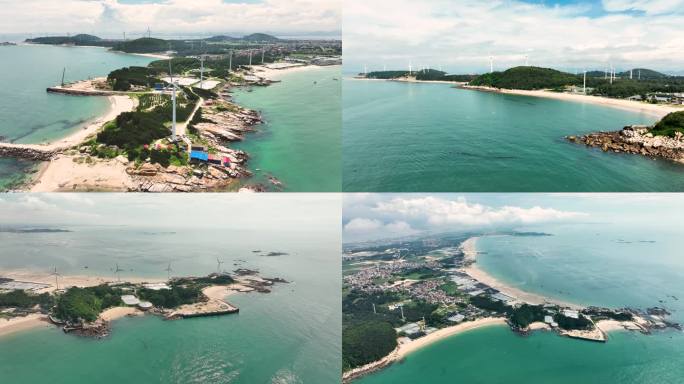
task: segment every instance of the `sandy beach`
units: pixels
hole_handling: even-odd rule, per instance
[[[106,321],[111,321],[128,316],[140,316],[145,313],[135,307],[114,307],[106,310],[101,313],[99,317]]]
[[[290,73],[297,72],[302,72],[331,67],[333,66],[300,65],[296,65],[280,69],[269,68],[264,66],[256,65],[251,66],[253,73],[257,76],[273,81],[278,80],[283,76]]]
[[[554,299],[550,299],[544,296],[524,291],[514,287],[507,285],[480,269],[476,261],[478,252],[476,246],[478,237],[472,237],[464,241],[461,245],[465,260],[473,261],[470,265],[464,268],[464,272],[474,279],[479,281],[491,287],[496,289],[520,302],[536,305],[548,303],[556,304],[577,309],[582,308],[575,304]]]
[[[210,299],[221,300],[231,295],[238,293],[242,293],[252,291],[255,289],[239,284],[232,284],[227,286],[211,286],[203,289],[202,293]]]
[[[465,85],[460,88],[467,89],[508,94],[549,98],[566,101],[596,104],[611,107],[647,114],[656,117],[661,118],[669,113],[684,110],[684,106],[679,107],[671,105],[653,104],[629,100],[587,95],[555,92],[543,90],[515,90],[476,86],[469,86]]]
[[[50,327],[50,325],[47,321],[47,316],[39,314],[31,314],[26,316],[9,319],[0,319],[0,337],[14,333],[43,326]]]
[[[8,278],[19,281],[38,283],[48,285],[49,287],[35,291],[37,293],[52,292],[56,290],[55,281],[55,277],[51,275],[49,270],[43,272],[39,272],[31,270],[1,270],[0,277]],[[111,282],[114,282],[118,279],[114,276],[109,277],[99,276],[77,275],[63,275],[58,279],[60,289],[72,287],[85,287],[94,286]],[[165,279],[146,278],[122,276],[122,280],[133,283],[156,283],[165,282]]]
[[[504,318],[498,318],[488,317],[466,322],[440,329],[425,336],[404,344],[400,345],[396,355],[396,359],[401,359],[413,352],[437,341],[474,329],[488,326],[499,325],[505,325],[506,322]]]
[[[58,156],[51,161],[43,164],[29,190],[33,192],[91,191],[124,192],[134,185],[132,178],[126,172],[126,164],[116,159],[95,162],[91,164],[74,162],[75,157],[67,156]]]

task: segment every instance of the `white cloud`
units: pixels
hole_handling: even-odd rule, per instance
[[[617,0],[606,1],[605,7],[616,12],[634,10],[646,12],[647,16],[630,13],[608,13],[595,17],[589,17],[591,7],[586,5],[548,6],[517,1],[488,1],[464,0],[457,2],[445,0],[426,0],[418,2],[411,0],[346,0],[345,5],[344,22],[345,63],[355,69],[366,63],[372,69],[379,69],[384,66],[406,69],[410,60],[414,67],[427,66],[434,68],[442,67],[456,73],[488,71],[488,57],[495,56],[495,69],[500,70],[523,64],[528,54],[530,65],[552,67],[566,70],[601,69],[610,63],[621,69],[636,67],[648,67],[661,70],[679,70],[684,58],[684,40],[681,35],[684,18],[681,12],[682,0],[659,1]]]
[[[437,231],[459,231],[509,229],[525,226],[572,221],[586,218],[588,214],[578,211],[557,209],[527,202],[520,206],[514,205],[513,200],[507,205],[492,206],[468,201],[464,196],[442,195],[431,196],[421,195],[408,195],[404,196],[375,194],[368,196],[345,196],[344,207],[344,236],[346,241],[353,241],[397,237]],[[546,199],[540,195],[539,199]]]
[[[29,33],[38,34],[42,31],[64,33],[68,32],[107,33],[119,36],[126,30],[131,37],[136,33],[143,33],[149,25],[153,33],[191,33],[232,31],[248,33],[253,32],[294,33],[337,32],[341,31],[341,0],[267,0],[257,3],[228,3],[221,0],[170,0],[153,3],[132,4],[111,0],[0,0],[0,18],[4,21],[0,27],[0,33]]]

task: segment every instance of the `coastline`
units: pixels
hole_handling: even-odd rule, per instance
[[[508,285],[504,283],[482,270],[478,265],[476,260],[478,253],[476,246],[479,236],[474,236],[463,242],[461,246],[464,256],[464,260],[471,262],[467,267],[463,268],[464,272],[474,279],[492,287],[513,298],[518,302],[536,305],[551,304],[556,304],[576,309],[582,309],[579,305],[549,298],[542,295],[528,292],[522,290]]]
[[[504,89],[482,86],[476,86],[462,85],[461,89],[507,94],[555,99],[565,101],[586,103],[605,106],[647,114],[658,118],[662,118],[669,113],[684,110],[684,108],[679,108],[670,105],[650,104],[631,100],[617,99],[600,96],[596,96],[577,94],[572,94],[542,90],[526,90]]]
[[[297,72],[311,71],[312,70],[333,67],[341,67],[341,65],[322,66],[314,65],[295,65],[288,67],[280,69],[269,68],[261,65],[252,65],[251,68],[255,76],[258,76],[270,81],[279,81],[282,76],[292,73]]]
[[[412,353],[438,341],[470,331],[475,329],[492,326],[506,325],[505,319],[501,318],[488,317],[466,322],[443,328],[420,338],[411,341],[406,343],[401,343],[389,354],[378,360],[342,373],[343,384],[351,381],[374,372],[403,359]]]
[[[37,328],[43,326],[49,327],[48,318],[46,315],[36,314],[30,314],[23,317],[18,317],[10,319],[0,319],[0,339],[5,336],[19,332]]]

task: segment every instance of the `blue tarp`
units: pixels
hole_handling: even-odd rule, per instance
[[[190,159],[196,159],[204,161],[208,161],[208,153],[199,151],[191,151],[190,155]]]

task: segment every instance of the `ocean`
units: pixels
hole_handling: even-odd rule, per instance
[[[654,116],[603,106],[524,96],[500,94],[457,89],[448,84],[408,83],[345,79],[343,83],[343,192],[543,192],[566,191],[588,192],[609,191],[684,191],[684,165],[632,155],[609,153],[568,142],[563,138],[568,135],[579,135],[597,131],[618,130],[629,124],[652,124],[658,119]]]
[[[52,94],[45,92],[47,87],[59,85],[65,68],[65,83],[96,77],[105,76],[113,69],[130,66],[145,66],[154,59],[141,56],[110,52],[103,48],[93,47],[69,47],[38,45],[18,45],[16,46],[0,46],[0,97],[3,101],[0,105],[0,140],[18,143],[44,143],[65,137],[82,127],[87,122],[103,114],[110,107],[106,97],[84,97]],[[27,163],[11,159],[1,159],[0,164],[0,190],[10,187],[20,180]]]
[[[339,233],[337,216],[331,215],[329,231],[317,232],[316,236],[292,229],[237,230],[223,228],[217,221],[211,229],[181,225],[157,227],[58,225],[73,232],[49,233],[0,233],[3,250],[0,255],[0,269],[29,269],[35,271],[49,271],[54,265],[62,275],[97,275],[116,280],[113,269],[118,262],[122,281],[129,277],[166,278],[165,266],[172,262],[173,276],[205,275],[217,270],[217,257],[225,262],[223,269],[249,268],[259,270],[262,277],[284,277],[290,284],[276,284],[270,294],[249,293],[232,295],[227,300],[240,308],[239,314],[217,317],[167,321],[152,315],[114,320],[112,334],[101,341],[64,334],[55,327],[42,327],[0,337],[0,382],[29,383],[44,381],[47,377],[53,383],[93,382],[104,383],[139,382],[158,383],[334,383],[339,381],[341,344]],[[287,252],[285,256],[269,257],[261,256],[253,250]]]
[[[682,227],[646,222],[641,224],[612,222],[584,223],[572,224],[551,224],[533,227],[522,227],[518,230],[545,232],[553,236],[485,236],[477,241],[479,267],[499,280],[522,290],[586,306],[593,305],[615,308],[629,307],[643,309],[656,306],[665,308],[672,313],[671,320],[684,323],[684,263],[677,241],[682,235]],[[607,383],[638,384],[679,383],[684,375],[684,332],[673,330],[655,331],[650,335],[624,331],[610,332],[607,343],[596,343],[560,337],[550,332],[536,332],[526,337],[519,336],[504,326],[492,326],[471,331],[439,341],[410,355],[403,361],[375,374],[359,379],[360,384],[433,382],[474,383],[524,382],[529,383]]]
[[[341,103],[341,71],[339,65],[283,74],[278,79],[283,81],[266,87],[253,87],[249,93],[246,89],[235,90],[235,101],[242,106],[262,112],[266,124],[256,126],[256,132],[247,134],[244,141],[235,146],[245,151],[250,155],[248,167],[255,175],[245,183],[259,183],[273,187],[267,178],[270,174],[282,182],[284,191],[331,192],[340,191],[341,185]]]

